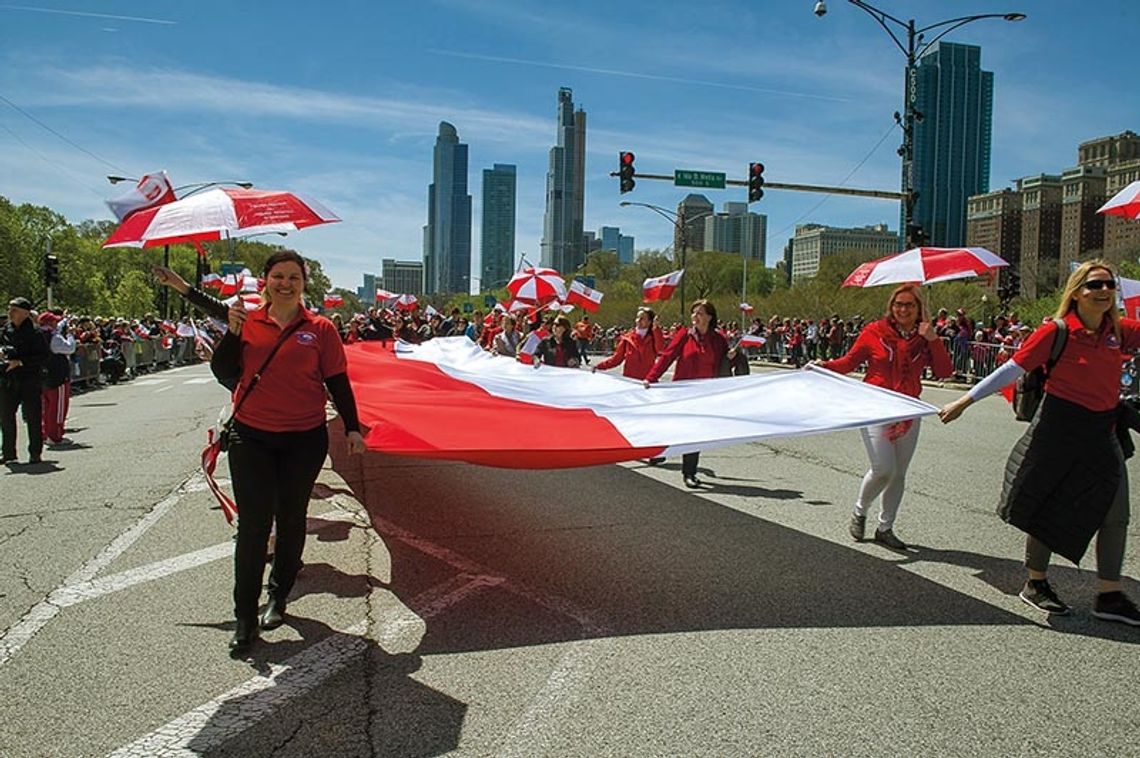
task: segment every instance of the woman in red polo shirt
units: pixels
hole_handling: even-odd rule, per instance
[[[673,381],[729,376],[728,361],[731,356],[726,338],[717,330],[717,313],[714,305],[706,299],[698,299],[691,304],[691,328],[687,330],[678,330],[670,343],[658,357],[643,381],[646,388],[657,382],[669,367],[676,361],[676,367],[673,374]],[[696,477],[700,451],[682,454],[682,471],[685,487],[698,488],[702,482]]]
[[[849,373],[865,362],[867,366],[864,382],[918,398],[922,390],[921,377],[923,370],[929,366],[936,377],[943,378],[953,373],[952,361],[932,324],[928,322],[919,286],[905,283],[894,290],[888,300],[887,312],[883,318],[869,324],[862,330],[849,351],[841,357],[817,364],[824,368],[843,374]],[[902,550],[907,546],[892,532],[904,491],[906,473],[915,450],[920,428],[920,419],[860,429],[871,464],[862,481],[848,530],[856,541],[861,541],[865,533],[866,511],[877,497],[882,496],[880,512],[874,540],[893,549]]]
[[[312,314],[302,305],[306,276],[304,259],[292,250],[273,254],[265,265],[265,306],[247,313],[240,302],[228,310],[229,332],[218,342],[210,367],[222,383],[238,380],[233,402],[240,403],[229,438],[228,458],[239,516],[235,562],[235,632],[229,646],[235,655],[244,653],[258,636],[258,607],[270,528],[276,521],[277,537],[269,583],[269,603],[259,623],[264,630],[282,625],[287,601],[299,569],[305,541],[306,513],[312,487],[327,455],[328,437],[325,414],[326,391],[331,395],[344,424],[350,453],[364,451],[343,345],[334,325],[326,318]],[[277,342],[288,334],[254,387],[250,382]],[[242,403],[243,393],[249,391],[249,399]]]
[[[967,407],[1049,361],[1055,337],[1064,340],[1062,352],[1047,376],[1044,398],[1023,437],[1015,445],[1008,459],[999,510],[1002,519],[1027,532],[1026,559],[1028,578],[1019,595],[1024,602],[1049,614],[1067,614],[1069,609],[1047,582],[1046,573],[1052,552],[1057,552],[1076,563],[1083,555],[1095,532],[1099,585],[1092,615],[1140,627],[1140,611],[1122,591],[1121,574],[1129,515],[1128,481],[1118,433],[1128,434],[1118,425],[1119,389],[1123,352],[1140,349],[1140,321],[1121,317],[1116,305],[1116,280],[1113,268],[1104,260],[1083,262],[1069,277],[1054,318],[1029,335],[1010,360],[960,398],[944,407],[939,414],[945,424],[957,419]],[[1056,321],[1065,323],[1063,333]]]

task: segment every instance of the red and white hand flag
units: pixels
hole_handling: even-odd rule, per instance
[[[120,221],[136,211],[173,202],[176,198],[172,185],[165,171],[160,171],[155,173],[143,175],[136,186],[126,193],[114,199],[106,201],[107,205]]]
[[[201,286],[206,288],[215,289],[221,289],[223,283],[223,279],[218,273],[210,273],[202,277]]]
[[[739,346],[744,347],[760,347],[766,344],[765,338],[759,335],[746,334],[741,337],[739,342]]]
[[[566,304],[571,304],[580,305],[585,311],[596,312],[604,295],[602,292],[588,287],[578,280],[575,280],[570,283],[566,300]]]
[[[382,303],[386,301],[395,299],[400,296],[397,294],[384,289],[377,289],[375,298],[377,303]]]
[[[680,283],[685,270],[681,269],[659,277],[645,279],[643,283],[643,302],[665,301],[669,299]]]
[[[741,303],[739,307],[741,312],[744,314],[750,314],[754,311],[754,307],[745,302]]]
[[[344,302],[343,296],[335,293],[327,293],[324,297],[323,304],[325,308],[333,308],[343,306]]]

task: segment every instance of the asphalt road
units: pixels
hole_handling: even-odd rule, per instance
[[[904,554],[849,539],[848,512],[867,462],[856,432],[739,445],[701,455],[705,489],[684,490],[677,461],[542,472],[501,470],[369,455],[351,459],[336,447],[313,495],[306,560],[285,627],[267,633],[247,662],[229,659],[232,534],[195,469],[205,430],[225,396],[202,367],[192,366],[82,395],[73,402],[69,448],[47,453],[44,466],[0,468],[0,755],[423,756],[451,753],[471,756],[1016,755],[1135,755],[1140,753],[1136,687],[1140,630],[1101,622],[1089,615],[1095,580],[1091,555],[1081,570],[1059,560],[1050,577],[1075,614],[1049,621],[1017,600],[1023,537],[993,516],[1004,458],[1022,429],[1001,399],[988,399],[951,426],[925,421],[896,532],[913,547]],[[1125,567],[1127,590],[1140,599],[1135,525]],[[928,388],[923,398],[940,405],[958,393]]]

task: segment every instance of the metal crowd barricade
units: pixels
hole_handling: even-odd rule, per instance
[[[102,349],[99,344],[85,343],[78,345],[72,359],[73,374],[72,378],[73,382],[80,382],[86,385],[98,382]]]
[[[1012,356],[1013,348],[1005,344],[972,341],[962,345],[951,338],[942,338],[954,366],[954,379],[970,383],[976,383],[987,376]]]

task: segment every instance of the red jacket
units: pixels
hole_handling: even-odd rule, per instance
[[[683,331],[678,331],[667,348],[658,358],[645,378],[650,382],[656,382],[675,360],[676,362],[673,379],[680,380],[718,377],[722,363],[727,356],[728,346],[726,339],[719,331],[710,329],[702,338],[695,329],[691,328]]]
[[[929,365],[937,378],[945,378],[953,372],[953,364],[941,339],[930,341],[916,334],[908,338],[902,337],[894,326],[884,318],[866,325],[850,350],[840,358],[823,362],[822,366],[838,373],[847,374],[863,363],[868,363],[864,382],[918,398],[922,390],[921,379],[922,370]]]
[[[613,368],[620,364],[623,365],[623,376],[638,379],[644,379],[654,364],[658,355],[665,350],[665,342],[663,334],[659,327],[653,326],[643,337],[638,335],[636,329],[631,329],[620,336],[615,346],[614,354],[598,363],[596,367],[602,370]]]

